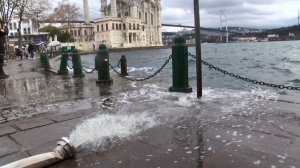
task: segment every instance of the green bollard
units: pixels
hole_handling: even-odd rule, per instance
[[[109,63],[109,53],[104,43],[99,45],[99,50],[95,58],[95,66],[97,71],[98,69],[98,81],[97,79],[96,84],[105,84],[109,83],[110,84],[114,81],[110,78]]]
[[[81,59],[80,55],[77,50],[74,50],[74,53],[72,55],[72,60],[74,73],[73,78],[76,78],[85,77],[85,76],[82,71]]]
[[[67,64],[68,62],[68,53],[63,53],[61,57],[60,69],[58,70],[58,74],[68,74]]]
[[[45,54],[44,52],[40,54],[40,61],[42,65],[43,68],[45,64],[45,58],[46,52]]]
[[[44,69],[47,70],[51,69],[51,68],[48,55],[45,55],[44,60]]]
[[[120,60],[121,62],[120,61],[121,65],[121,75],[126,76],[128,76],[127,69],[127,61],[125,55],[122,55]]]
[[[172,60],[173,80],[173,86],[169,88],[169,91],[172,92],[179,92],[188,93],[192,92],[192,88],[189,86],[188,75],[188,48],[185,42],[185,39],[181,36],[177,36],[175,39],[174,45],[172,47]]]

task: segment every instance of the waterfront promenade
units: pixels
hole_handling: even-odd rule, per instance
[[[158,113],[166,113],[167,109],[169,114],[160,116],[167,118],[178,117],[156,125],[138,134],[131,140],[124,141],[115,145],[112,149],[105,151],[98,151],[92,148],[79,148],[76,157],[49,167],[58,168],[80,167],[103,168],[203,168],[227,167],[234,168],[246,167],[250,168],[254,167],[279,168],[284,167],[291,168],[300,167],[300,160],[298,156],[300,152],[299,126],[300,122],[299,104],[295,104],[275,101],[250,99],[246,96],[242,97],[244,106],[235,109],[234,106],[242,103],[232,101],[233,99],[221,97],[229,92],[223,90],[215,91],[220,93],[220,97],[212,98],[207,93],[202,100],[194,99],[190,102],[194,105],[171,104],[186,95],[184,94],[168,93],[167,88],[159,91],[170,95],[166,97],[147,99],[142,95],[133,95],[130,100],[130,109],[154,109]],[[122,106],[117,97],[125,92],[129,94],[138,92],[140,87],[148,85],[147,83],[139,84],[126,83],[120,78],[112,73],[114,84],[109,90],[95,87],[96,74],[88,74],[82,79],[73,79],[69,76],[59,76],[50,72],[46,72],[41,69],[38,60],[20,60],[6,62],[5,71],[11,78],[0,81],[0,147],[0,166],[29,156],[52,151],[61,137],[69,136],[71,132],[78,125],[87,119],[92,118],[100,113],[112,113],[116,115],[117,108],[115,104]],[[191,93],[189,98],[195,97],[195,93]],[[226,113],[227,108],[231,106],[230,112]],[[56,57],[50,62],[55,62]]]

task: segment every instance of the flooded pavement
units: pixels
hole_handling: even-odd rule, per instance
[[[58,139],[67,135],[73,143],[79,146],[77,155],[73,158],[51,166],[57,168],[61,167],[130,168],[149,167],[207,168],[224,167],[237,168],[244,167],[289,168],[300,167],[300,161],[298,157],[300,150],[299,132],[300,116],[299,111],[300,103],[289,101],[281,101],[282,95],[261,91],[252,92],[223,88],[216,88],[204,87],[203,92],[203,99],[196,99],[196,87],[191,94],[169,93],[168,89],[171,84],[159,79],[164,78],[159,75],[155,79],[143,82],[129,82],[110,72],[114,81],[113,85],[96,86],[97,74],[86,74],[86,78],[74,79],[71,75],[61,76],[44,72],[39,70],[37,65],[32,65],[38,69],[26,78],[19,77],[1,81],[0,92],[1,97],[0,138],[0,166],[19,159],[53,150]]]

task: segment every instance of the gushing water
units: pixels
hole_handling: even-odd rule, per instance
[[[87,120],[78,126],[76,128],[70,135],[70,140],[76,148],[80,145],[90,145],[94,148],[101,150],[105,150],[110,148],[114,145],[117,140],[127,140],[131,137],[139,133],[144,130],[148,129],[159,124],[155,119],[155,117],[151,117],[146,113],[139,114],[132,114],[128,115],[124,114],[120,115],[102,114],[95,117]]]

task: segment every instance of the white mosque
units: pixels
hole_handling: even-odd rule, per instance
[[[77,42],[81,43],[92,42],[98,44],[104,43],[109,48],[122,48],[137,47],[158,46],[162,46],[161,21],[161,0],[110,0],[109,5],[106,0],[100,0],[101,4],[101,18],[94,20],[94,24],[90,24],[89,17],[89,7],[88,0],[83,0],[84,6],[84,24],[74,25],[71,28],[66,25],[60,27],[60,31],[68,31],[74,37]]]
[[[154,46],[158,46],[162,45],[161,24],[161,0],[110,0],[110,3],[108,5],[107,0],[101,0],[101,10],[102,18],[94,20],[95,41],[105,43],[108,47],[112,48],[119,47],[133,47]]]

